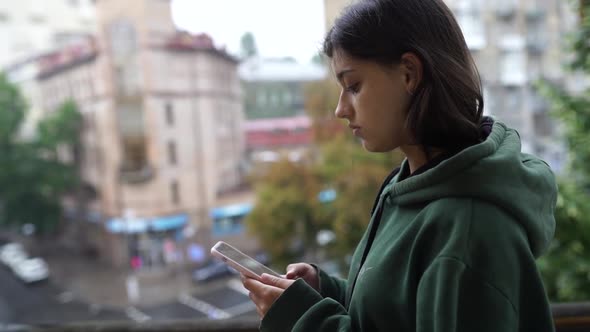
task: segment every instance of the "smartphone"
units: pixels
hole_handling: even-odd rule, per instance
[[[263,273],[275,276],[281,278],[281,275],[272,270],[261,263],[243,253],[232,246],[222,241],[220,241],[211,248],[211,254],[225,262],[227,264],[246,276],[250,277],[259,281]]]

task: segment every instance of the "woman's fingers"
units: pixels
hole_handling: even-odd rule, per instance
[[[292,264],[288,265],[286,271],[287,271],[286,276],[287,279],[291,279],[300,278],[304,277],[307,271],[307,269],[306,264],[302,263],[294,263],[296,264]]]
[[[281,278],[271,275],[264,273],[261,277],[261,282],[267,285],[269,285],[278,288],[283,289],[283,290],[287,288],[292,284],[293,284],[294,280],[292,280]]]
[[[283,286],[287,285],[279,280],[287,281],[291,283],[295,281],[273,277],[275,276],[264,275],[272,279],[266,278],[269,282],[275,284],[271,285],[266,284],[254,279],[245,277],[242,280],[244,287],[249,290],[249,297],[253,302],[256,305],[257,311],[262,318],[279,296],[283,293],[284,289],[274,286],[275,285],[279,286]],[[278,281],[273,279],[272,278],[276,278]]]

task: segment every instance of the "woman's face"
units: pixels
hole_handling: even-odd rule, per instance
[[[332,65],[342,89],[335,114],[338,118],[347,119],[350,127],[354,135],[360,138],[365,149],[372,152],[387,152],[409,143],[409,136],[405,127],[406,115],[410,100],[408,74],[404,65],[393,65],[389,68],[372,61],[361,60],[350,57],[343,50],[338,50],[333,54]]]

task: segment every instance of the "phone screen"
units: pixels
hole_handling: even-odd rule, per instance
[[[224,243],[221,243],[217,245],[216,244],[215,249],[224,255],[228,258],[245,267],[253,272],[259,276],[265,273],[276,276],[280,276],[277,273],[250,257],[244,254],[238,250]]]

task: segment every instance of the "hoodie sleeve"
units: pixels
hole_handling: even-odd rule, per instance
[[[508,332],[517,331],[519,325],[515,307],[502,292],[475,274],[471,268],[461,261],[452,257],[439,257],[430,266],[421,278],[417,291],[416,318],[416,332],[465,332],[470,331],[493,332],[499,331]]]
[[[324,297],[328,297],[333,299],[342,304],[344,304],[346,295],[347,285],[347,281],[343,279],[331,276],[314,264],[311,264],[316,270],[318,274],[319,278],[320,294]]]
[[[287,288],[271,307],[260,323],[260,332],[286,331],[303,332],[315,331],[320,332],[336,331],[341,332],[352,331],[350,316],[344,307],[332,298],[324,298],[304,281],[300,279]]]

